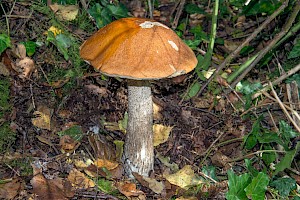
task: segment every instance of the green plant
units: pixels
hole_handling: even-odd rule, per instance
[[[10,128],[10,123],[4,119],[4,115],[8,113],[10,111],[11,107],[10,102],[9,104],[10,96],[10,82],[8,78],[6,78],[0,77],[0,125],[0,152],[4,152],[6,149],[10,147],[12,143],[16,140],[16,135]]]

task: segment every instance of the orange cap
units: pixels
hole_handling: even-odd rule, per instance
[[[168,27],[158,22],[149,19],[137,18],[123,18],[113,22],[102,28],[83,43],[80,49],[80,56],[98,70],[109,76],[119,77],[138,80],[157,79],[172,77],[187,73],[194,69],[197,64],[197,60],[192,50]]]

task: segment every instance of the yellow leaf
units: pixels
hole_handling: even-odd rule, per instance
[[[34,112],[34,116],[36,116],[36,117],[32,119],[32,124],[37,127],[43,129],[51,130],[50,123],[51,119],[51,115],[52,111],[47,107],[45,106],[42,106],[38,107],[37,111]]]
[[[170,133],[173,127],[161,125],[162,124],[155,124],[154,126],[153,124],[154,140],[154,146],[157,146],[167,141]]]
[[[187,165],[185,166],[177,172],[173,174],[165,175],[164,176],[171,184],[176,185],[182,188],[184,188],[193,184],[193,180],[195,175],[193,170],[191,166],[192,165]]]
[[[62,30],[55,27],[56,26],[52,26],[47,30],[50,31],[55,35],[53,36],[55,36],[62,33]],[[47,33],[46,32],[46,34],[47,34]]]

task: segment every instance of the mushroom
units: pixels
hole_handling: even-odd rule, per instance
[[[134,171],[146,177],[154,166],[153,125],[153,105],[149,80],[155,80],[174,77],[187,73],[193,70],[197,64],[197,60],[192,50],[167,26],[153,20],[140,18],[122,18],[111,23],[102,28],[81,45],[80,50],[80,56],[96,69],[108,76],[124,78],[128,79],[128,122],[125,141],[123,159],[125,172],[130,177]]]

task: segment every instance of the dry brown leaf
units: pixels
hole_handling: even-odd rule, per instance
[[[92,84],[89,84],[85,85],[85,87],[86,88],[92,93],[96,95],[99,95],[101,97],[108,97],[108,91],[106,87],[100,87],[96,85]]]
[[[24,189],[24,183],[21,178],[14,178],[16,179],[8,180],[2,180],[2,182],[5,182],[0,184],[0,198],[3,199],[13,199],[18,195],[20,191]]]
[[[32,124],[37,127],[43,129],[51,130],[51,124],[50,124],[52,112],[48,107],[44,106],[40,106],[36,109],[38,110],[34,112],[34,116],[35,114],[37,117],[32,119]]]
[[[229,162],[231,159],[225,155],[218,151],[218,152],[215,153],[211,158],[212,163],[217,166],[220,167],[225,168],[225,170],[229,169],[231,167]]]
[[[153,116],[154,120],[158,120],[162,119],[162,114],[160,112],[162,111],[162,107],[159,105],[153,102]]]
[[[60,138],[60,143],[59,143],[61,147],[62,150],[66,152],[73,151],[75,150],[75,147],[78,147],[79,142],[75,140],[71,137],[69,135],[65,135]]]
[[[49,6],[52,10],[57,15],[59,19],[63,20],[70,21],[74,20],[78,14],[78,5],[59,5],[55,3],[56,4],[49,5]]]
[[[55,199],[60,200],[66,200],[74,196],[74,191],[69,181],[67,180],[63,180],[62,178],[46,179],[42,173],[42,169],[39,162],[35,162],[31,164],[31,165],[33,169],[33,177],[30,181],[30,184],[31,182],[33,188],[33,192],[37,195],[38,195],[38,199],[47,200],[51,200]]]
[[[118,167],[119,163],[117,163],[117,162],[105,159],[96,159],[98,160],[94,161],[95,166],[97,166],[99,168],[105,167],[106,168],[109,170],[116,169],[114,168]]]
[[[24,44],[19,44],[21,43],[17,44],[17,48],[15,50],[16,55],[20,58],[23,59],[26,57],[26,48]]]
[[[4,65],[1,61],[0,63],[0,75],[9,76],[10,75],[10,71],[9,70],[6,66],[7,65]]]
[[[149,185],[148,187],[154,192],[157,194],[161,194],[165,187],[164,186],[163,182],[160,182],[152,178],[147,177],[143,177],[143,178]]]
[[[153,130],[154,136],[153,143],[154,141],[154,146],[157,146],[167,141],[169,137],[169,135],[173,127],[161,125],[162,124],[157,124],[153,125]]]
[[[135,196],[140,196],[138,195],[145,194],[143,192],[137,189],[135,184],[130,182],[117,182],[116,185],[119,191],[123,194],[128,198]]]
[[[70,172],[68,176],[68,180],[72,183],[73,186],[79,189],[85,189],[90,188],[95,186],[95,183],[91,180],[86,177],[83,173],[74,168],[70,171]]]

